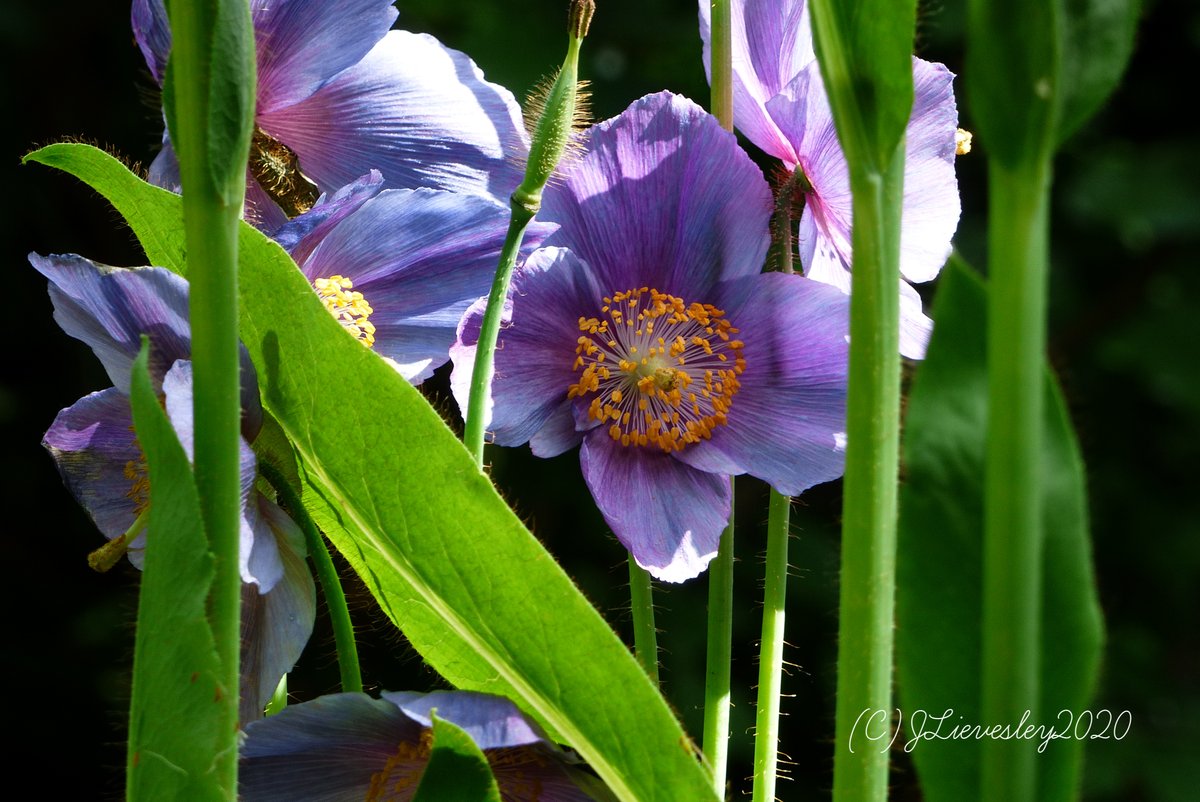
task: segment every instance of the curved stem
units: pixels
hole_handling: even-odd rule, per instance
[[[483,318],[477,344],[471,380],[468,407],[465,419],[464,442],[479,467],[483,466],[485,418],[494,362],[494,356],[505,300],[525,230],[536,212],[514,201],[511,205],[512,216]]]
[[[637,564],[631,552],[628,557],[631,603],[636,657],[654,683],[659,684],[657,634],[653,604],[653,590],[651,578],[648,572]]]
[[[300,498],[280,471],[266,462],[259,462],[259,470],[276,491],[283,505],[304,534],[308,552],[318,577],[329,613],[334,634],[342,692],[362,692],[363,686],[352,621],[338,574],[320,531],[307,512]]]

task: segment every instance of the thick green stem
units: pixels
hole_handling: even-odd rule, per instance
[[[724,799],[727,770],[731,690],[732,624],[734,544],[734,509],[733,498],[734,480],[731,476],[731,502],[729,523],[721,535],[718,552],[708,569],[709,579],[705,700],[703,731],[703,752],[713,772],[714,786],[719,796]]]
[[[732,38],[731,9],[730,0],[711,0],[711,20],[710,111],[726,130],[732,131],[734,124],[733,119]]]
[[[307,512],[300,498],[284,476],[274,466],[261,461],[258,468],[276,491],[278,498],[304,534],[308,553],[312,561],[325,599],[333,630],[342,692],[362,692],[363,687],[353,625],[344,593],[337,571],[321,533]]]
[[[651,578],[648,572],[637,564],[631,552],[628,557],[631,605],[634,634],[635,652],[637,659],[655,684],[659,682],[657,634],[653,601],[653,591]]]
[[[219,744],[213,767],[232,797],[237,786],[237,711],[239,688],[241,578],[239,569],[240,523],[239,437],[240,419],[237,271],[238,237],[252,120],[255,77],[252,28],[248,5],[231,0],[177,1],[169,5],[173,41],[167,93],[171,136],[179,157],[190,290],[190,317],[194,387],[194,470],[204,525],[216,563],[208,612],[220,665],[220,682],[225,692],[220,703],[221,731],[227,733],[227,743]]]
[[[899,232],[903,179],[904,145],[901,141],[883,175],[862,170],[852,173],[854,229],[846,468],[844,485],[834,790],[836,802],[869,802],[887,799],[888,750],[862,747],[863,738],[853,738],[855,727],[874,711],[890,711],[893,646],[900,376],[898,342]]]
[[[1031,724],[1038,721],[1041,589],[1042,585],[1040,484],[1042,409],[1043,396],[1050,167],[1045,161],[1014,171],[993,160],[989,173],[989,296],[988,333],[989,400],[985,500],[982,684],[982,723],[1016,725],[1028,711]],[[985,739],[982,743],[981,800],[1033,799],[1036,794],[1036,745],[1026,740]]]
[[[470,387],[468,407],[465,422],[464,443],[481,469],[483,464],[486,407],[489,394],[494,362],[494,353],[498,337],[505,299],[525,230],[537,211],[515,202],[511,203],[512,217],[484,314],[478,339]]]
[[[770,494],[762,630],[760,649],[755,739],[753,802],[772,802],[775,798],[781,689],[784,642],[784,629],[787,591],[788,549],[791,498],[771,489]]]

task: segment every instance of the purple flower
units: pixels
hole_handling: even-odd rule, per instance
[[[576,780],[587,782],[584,773],[571,765],[572,758],[552,744],[535,724],[526,719],[509,699],[477,693],[440,691],[431,693],[383,693],[383,700],[350,693],[330,695],[286,708],[277,715],[247,725],[239,772],[239,798],[248,802],[285,799],[300,802],[349,799],[411,800],[430,757],[432,716],[454,723],[468,733],[487,756],[502,797],[506,802],[587,802],[593,798],[576,786]]]
[[[736,126],[758,147],[782,161],[788,170],[802,173],[805,205],[799,228],[799,253],[806,276],[850,292],[852,197],[847,163],[838,139],[830,107],[813,49],[810,18],[804,0],[732,0],[733,31],[734,113]],[[908,282],[924,282],[935,278],[948,257],[961,210],[955,172],[957,110],[952,90],[953,75],[942,65],[913,58],[915,102],[907,129],[901,245],[901,353],[912,358],[922,358],[933,324],[921,311],[921,299]],[[700,24],[706,70],[711,62],[709,2],[700,0]]]
[[[49,280],[56,320],[67,333],[91,346],[117,386],[89,395],[60,412],[43,439],[69,489],[110,541],[121,540],[111,551],[118,557],[123,550],[140,569],[147,535],[144,515],[151,500],[144,456],[136,438],[128,396],[131,367],[143,334],[150,336],[150,374],[183,447],[190,457],[193,443],[192,394],[187,288],[185,280],[161,268],[122,269],[99,265],[77,256],[31,256],[31,264]],[[302,533],[285,513],[254,488],[258,463],[245,438],[255,436],[262,421],[256,381],[247,355],[243,352],[243,434],[240,464],[242,507],[240,570],[244,584],[242,684],[242,720],[260,715],[281,677],[293,667],[310,635],[315,615],[315,589],[304,559],[305,547]]]
[[[313,206],[319,193],[334,191],[377,168],[389,187],[427,187],[485,194],[505,202],[521,178],[520,164],[527,147],[518,104],[506,89],[487,82],[468,56],[445,47],[430,36],[389,30],[397,15],[391,0],[251,0],[257,47],[258,96],[247,193],[247,217],[268,233]],[[132,29],[153,75],[161,85],[171,42],[162,0],[133,0]],[[165,133],[163,151],[151,167],[150,179],[163,187],[178,188],[178,166]]]
[[[356,337],[389,360],[406,379],[418,384],[446,362],[459,320],[471,302],[489,291],[510,220],[509,208],[487,197],[426,189],[382,190],[382,175],[374,171],[328,198],[323,197],[311,211],[285,224],[273,237],[288,251],[331,313]],[[523,253],[529,254],[555,226],[535,222],[528,231]]]
[[[580,443],[584,478],[608,524],[639,563],[660,579],[679,582],[699,574],[713,557],[730,511],[729,475],[751,473],[790,496],[842,474],[847,360],[848,300],[840,291],[798,276],[760,273],[769,242],[770,191],[759,170],[711,116],[683,97],[662,93],[641,98],[621,115],[590,129],[586,156],[545,196],[544,215],[562,226],[542,248],[514,276],[509,323],[501,331],[495,360],[490,427],[498,444],[513,446],[529,441],[536,456],[553,457]],[[452,355],[456,396],[462,408],[483,306],[477,303],[464,318]]]

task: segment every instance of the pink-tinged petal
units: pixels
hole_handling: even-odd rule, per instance
[[[297,152],[303,172],[325,192],[334,191],[373,169],[380,170],[388,187],[428,187],[488,195],[505,204],[522,177],[520,163],[528,149],[519,107],[509,91],[484,80],[481,72],[465,54],[446,48],[430,36],[392,30],[363,58],[306,99],[284,108],[259,112],[259,127]]]
[[[944,66],[914,59],[915,104],[906,133],[906,157],[901,236],[900,273],[911,282],[927,282],[936,276],[948,258],[961,210],[954,165],[957,112],[952,91],[953,75]],[[806,195],[806,205],[801,224],[799,248],[807,276],[811,265],[836,253],[847,270],[852,264],[851,227],[854,214],[848,167],[840,145],[818,67],[815,62],[766,105],[770,114],[797,149],[798,165],[814,189]]]
[[[510,210],[485,196],[421,189],[384,191],[341,222],[321,241],[301,267],[309,281],[338,274],[349,278],[373,310],[368,320],[376,327],[374,350],[400,365],[404,376],[415,383],[431,375],[435,368],[445,363],[459,323],[469,304],[489,291],[509,224]],[[554,227],[534,222],[527,231],[523,253],[532,251]]]
[[[241,722],[249,722],[261,716],[281,678],[294,667],[311,635],[315,618],[315,585],[305,559],[306,549],[303,535],[289,516],[260,493],[255,492],[246,515],[255,519],[256,537],[273,537],[284,567],[283,578],[268,592],[262,592],[261,586],[243,584],[241,671],[242,681]]]
[[[340,72],[358,62],[387,33],[398,14],[391,0],[256,0],[252,5],[258,65],[258,106],[261,111],[271,111],[297,102],[309,96]]]
[[[239,438],[240,493],[242,509],[240,533],[239,564],[243,582],[257,584],[263,593],[270,591],[283,576],[284,568],[273,534],[263,529],[258,519],[257,509],[251,504],[257,472],[256,456],[245,440]],[[191,361],[179,360],[168,371],[162,383],[166,412],[189,460],[193,460],[194,448],[193,382]]]
[[[357,211],[364,203],[377,195],[382,188],[383,181],[382,176],[377,170],[372,171],[339,190],[331,197],[322,195],[312,209],[285,224],[271,235],[289,254],[298,265],[305,264],[315,247],[347,217]]]
[[[731,507],[731,491],[728,476],[697,470],[658,450],[633,446],[623,446],[609,437],[606,430],[596,428],[584,438],[581,450],[581,465],[584,478],[603,516],[617,538],[633,555],[636,562],[662,581],[681,582],[699,575],[716,555],[721,533],[729,518]]]
[[[130,528],[149,497],[144,457],[133,432],[132,416],[128,398],[114,387],[86,396],[70,407],[61,411],[45,434],[42,443],[54,459],[67,488],[93,519],[100,531],[109,539],[122,535]],[[140,551],[141,537],[137,540]]]
[[[580,335],[579,319],[597,316],[603,295],[590,269],[568,250],[547,247],[534,253],[514,276],[509,297],[512,305],[511,320],[501,329],[496,350],[492,386],[493,408],[487,429],[494,433],[496,444],[514,446],[528,442],[567,401],[568,388],[579,380],[574,366],[576,343]],[[483,307],[483,303],[471,309],[474,314],[465,318],[455,356],[455,371],[452,379],[460,409],[466,409],[469,380]]]
[[[719,281],[759,273],[769,242],[768,222],[772,208],[771,192],[761,172],[738,145],[733,134],[723,130],[713,117],[687,98],[664,92],[640,98],[619,116],[590,128],[584,159],[569,166],[563,180],[552,182],[545,192],[542,216],[563,226],[547,243],[567,247],[592,267],[605,294],[646,286],[693,301]]]
[[[726,474],[748,473],[764,480],[786,495],[797,495],[813,485],[840,477],[844,469],[845,408],[848,372],[849,297],[832,287],[797,276],[770,273],[721,286],[719,301],[744,344],[745,369],[740,378],[740,390],[733,396],[726,425],[713,427],[711,439],[688,446],[676,454],[676,458],[700,470]]]
[[[731,23],[734,124],[749,140],[765,152],[793,167],[797,161],[795,148],[766,111],[766,103],[815,59],[806,0],[730,0]],[[711,81],[711,0],[699,0],[700,24],[705,70]]]
[[[422,728],[391,703],[361,694],[342,693],[320,697],[311,701],[289,706],[274,716],[250,722],[245,728],[245,740],[240,750],[239,798],[247,802],[358,800],[368,799],[373,777],[387,768],[391,759],[398,758],[402,745],[418,746]],[[393,769],[392,778],[406,769],[412,772],[414,790],[425,760],[416,760]]]

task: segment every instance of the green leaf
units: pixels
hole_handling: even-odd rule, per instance
[[[935,717],[953,711],[940,727],[943,735],[958,725],[1018,724],[1015,722],[980,722],[980,665],[982,600],[983,480],[987,405],[986,338],[986,287],[957,257],[943,273],[934,310],[935,333],[910,395],[905,430],[906,479],[902,488],[898,564],[897,629],[897,667],[904,722],[911,740],[917,729],[936,730]],[[1103,628],[1091,567],[1084,468],[1061,393],[1047,368],[1042,463],[1044,525],[1040,697],[1041,721],[1061,730],[1085,709],[1093,693],[1102,648]],[[980,742],[976,740],[921,740],[910,745],[927,801],[976,799],[980,781]],[[1079,786],[1083,742],[1068,738],[1051,741],[1037,758],[1039,801],[1075,799]]]
[[[850,3],[831,0],[812,0],[811,8],[816,48],[842,146],[851,165],[869,165],[874,172],[883,172],[901,143],[913,105],[912,56],[916,4],[914,0],[856,0]]]
[[[1057,141],[1065,140],[1093,115],[1117,85],[1128,63],[1133,47],[1134,35],[1140,11],[1140,0],[1064,0],[1064,21],[1062,64],[1062,104]]]
[[[198,496],[188,460],[153,389],[147,369],[148,342],[145,338],[132,372],[131,397],[136,433],[146,459],[151,493],[143,575],[141,583],[135,645],[127,772],[128,800],[198,799],[229,799],[233,789],[222,789],[211,762],[223,737],[226,718],[220,700],[234,690],[220,687],[214,636],[206,617],[208,595],[214,574],[214,562],[201,521]]]
[[[968,42],[965,76],[968,95],[979,141],[990,156],[1011,169],[1047,158],[1052,150],[1055,118],[1059,101],[1061,44],[1058,27],[1061,23],[1061,0],[968,0]]]
[[[452,723],[438,717],[434,711],[432,733],[433,738],[431,755],[413,798],[413,802],[501,802],[500,793],[484,753],[467,733]]]
[[[257,367],[265,406],[290,438],[313,493],[344,522],[344,529],[329,532],[410,642],[434,668],[460,687],[472,690],[508,689],[514,699],[574,747],[622,800],[714,800],[711,782],[673,713],[626,648],[539,542],[528,532],[427,401],[382,359],[355,340],[330,316],[286,253],[258,231],[243,225],[240,244],[241,336]],[[86,145],[60,144],[32,153],[27,159],[59,167],[92,184],[127,218],[153,263],[181,270],[183,238],[179,198],[112,168],[112,157]]]

